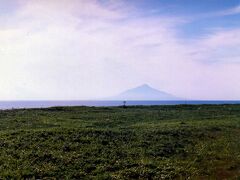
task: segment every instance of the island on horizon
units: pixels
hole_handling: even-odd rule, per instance
[[[105,100],[123,100],[130,101],[128,100],[135,101],[159,101],[178,100],[182,100],[184,99],[175,96],[166,92],[158,90],[154,88],[153,88],[147,84],[144,84],[137,87],[130,89],[127,90],[115,96],[105,98]]]

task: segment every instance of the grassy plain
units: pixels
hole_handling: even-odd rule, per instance
[[[174,179],[240,179],[240,105],[178,105],[176,106],[134,106],[125,108],[119,107],[60,107],[41,109],[28,109],[0,111],[0,179],[10,178],[21,179],[56,179]]]

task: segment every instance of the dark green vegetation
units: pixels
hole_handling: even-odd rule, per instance
[[[236,179],[240,177],[240,105],[180,105],[176,106],[154,106],[148,107],[140,106],[123,108],[117,107],[96,108],[92,107],[60,107],[44,109],[14,110],[0,111],[0,179],[9,178],[53,178],[70,179],[183,179],[189,178],[194,179]]]

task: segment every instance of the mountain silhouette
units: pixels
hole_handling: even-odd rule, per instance
[[[127,90],[123,92],[116,96],[110,98],[110,99],[115,100],[180,100],[180,98],[176,97],[175,96],[165,92],[161,91],[158,90],[153,88],[146,84],[144,84],[142,85],[132,89]]]

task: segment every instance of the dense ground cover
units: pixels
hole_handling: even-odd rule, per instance
[[[43,109],[28,109],[0,111],[0,179],[9,178],[30,178],[93,179],[183,179],[189,178],[200,179],[236,179],[240,177],[240,105],[179,105],[175,106],[139,106],[123,108],[119,107],[59,107]]]

